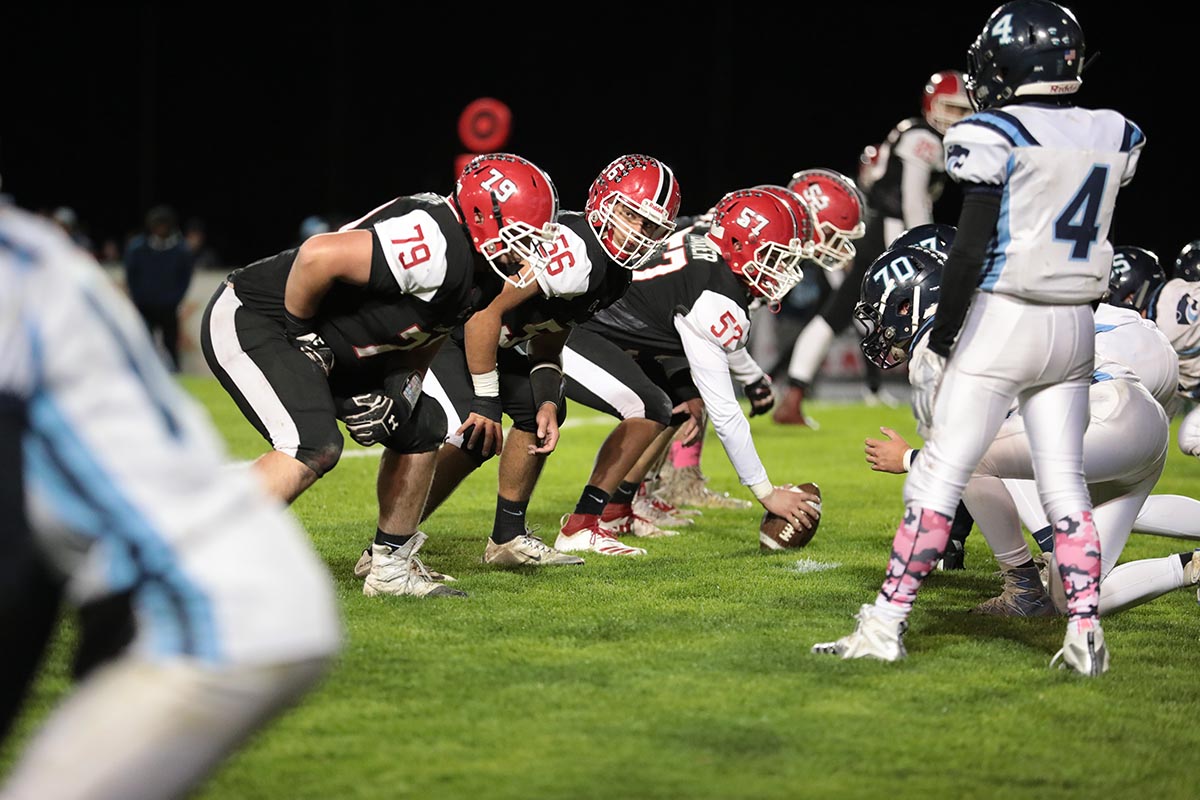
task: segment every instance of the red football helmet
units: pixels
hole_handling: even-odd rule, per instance
[[[646,155],[630,154],[619,157],[606,166],[591,185],[585,206],[586,215],[598,240],[616,263],[629,269],[639,268],[657,247],[673,232],[681,203],[681,190],[672,170],[656,158]]]
[[[815,215],[817,222],[817,239],[814,258],[822,268],[832,271],[843,269],[855,256],[857,251],[852,241],[862,237],[865,232],[864,214],[865,202],[861,193],[852,181],[843,174],[829,169],[816,168],[796,172],[787,186],[802,198]]]
[[[964,73],[956,70],[943,70],[933,74],[926,83],[923,94],[922,105],[923,114],[929,125],[942,134],[954,123],[973,112],[973,107],[967,93]]]
[[[558,192],[549,176],[537,166],[522,157],[505,153],[491,153],[477,156],[468,163],[460,175],[452,199],[471,237],[474,247],[500,276],[519,288],[528,286],[548,263],[543,246],[555,240],[559,232],[556,220],[559,210]],[[518,261],[527,262],[527,267],[519,266]]]
[[[819,235],[817,229],[817,218],[813,210],[805,200],[793,190],[783,186],[771,184],[761,184],[750,188],[771,193],[784,200],[797,218],[799,237],[803,243],[806,258],[814,257]]]
[[[714,206],[712,222],[706,236],[717,249],[731,270],[745,282],[753,294],[773,303],[779,302],[803,277],[801,262],[806,256],[804,241],[800,238],[801,230],[790,204],[773,193],[754,188],[733,191],[727,194]]]

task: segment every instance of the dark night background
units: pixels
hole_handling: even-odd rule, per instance
[[[897,120],[919,112],[920,89],[933,70],[965,67],[965,50],[997,3],[775,3],[601,5],[308,4],[263,11],[254,6],[34,5],[6,9],[3,58],[6,110],[0,125],[0,178],[17,205],[36,210],[73,206],[93,239],[123,241],[152,203],[170,202],[184,218],[203,218],[223,261],[238,265],[292,245],[303,217],[322,212],[340,224],[400,194],[452,190],[459,111],[477,96],[499,97],[513,109],[513,133],[503,149],[524,155],[551,173],[565,208],[581,208],[591,179],[610,159],[624,152],[652,153],[674,167],[683,189],[684,213],[701,213],[726,191],[762,182],[783,183],[798,169],[825,166],[853,175],[861,147],[879,141]],[[1119,109],[1143,128],[1149,141],[1136,179],[1122,194],[1116,220],[1117,242],[1149,247],[1167,263],[1200,229],[1194,193],[1200,173],[1193,155],[1194,37],[1200,12],[1193,4],[1117,4],[1110,1],[1075,3],[1090,54],[1103,53],[1086,74],[1081,105]],[[955,221],[958,195],[952,189],[935,209],[940,222]]]

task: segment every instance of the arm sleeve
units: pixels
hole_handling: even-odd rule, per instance
[[[952,348],[978,284],[988,244],[995,231],[1000,212],[1000,187],[977,184],[964,185],[964,199],[956,234],[943,271],[938,307],[928,346],[942,356],[949,357]]]
[[[733,352],[728,355],[729,369],[735,380],[743,386],[761,380],[764,375],[764,371],[754,359],[746,348],[742,348]]]
[[[693,381],[700,393],[710,420],[742,484],[750,486],[769,480],[767,474],[754,445],[749,423],[738,402],[731,379],[729,358],[718,344],[694,330],[685,317],[675,316],[675,324],[688,360]]]

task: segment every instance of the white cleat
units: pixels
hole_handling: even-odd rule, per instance
[[[854,632],[833,642],[813,644],[812,653],[835,655],[844,659],[871,658],[891,662],[905,658],[907,654],[902,639],[907,629],[907,620],[893,619],[871,604],[864,604],[855,616],[859,623]]]
[[[489,536],[482,562],[500,566],[527,566],[580,565],[585,563],[583,558],[561,552],[545,544],[542,539],[528,532],[504,543],[496,544]]]
[[[384,594],[398,596],[413,596],[417,597],[438,596],[467,597],[466,593],[443,584],[434,579],[416,554],[428,538],[425,533],[417,531],[403,547],[395,548],[388,545],[372,544],[372,566],[364,581],[363,594],[370,597]]]
[[[566,528],[570,515],[563,515],[560,523],[561,527],[554,546],[557,551],[568,552],[591,551],[610,556],[638,556],[647,554],[644,548],[627,546],[599,525],[598,517],[595,524],[568,532]]]
[[[1069,668],[1087,677],[1095,677],[1107,672],[1109,665],[1109,657],[1102,629],[1098,620],[1084,619],[1077,624],[1068,624],[1063,646],[1053,657],[1050,663],[1051,668],[1057,667],[1060,669]]]

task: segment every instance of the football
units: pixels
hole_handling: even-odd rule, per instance
[[[760,549],[774,551],[786,549],[797,549],[805,547],[812,539],[818,530],[821,517],[821,501],[808,501],[817,513],[817,518],[811,530],[794,527],[791,522],[769,511],[764,511],[760,525],[759,536]],[[821,497],[820,489],[815,483],[807,482],[795,486],[786,484],[777,488],[808,492]]]

